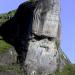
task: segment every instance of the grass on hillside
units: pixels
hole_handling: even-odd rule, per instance
[[[25,73],[21,68],[19,65],[12,65],[6,66],[0,65],[0,72],[11,72],[9,73],[13,72],[17,73],[19,75],[26,75],[23,73]]]
[[[75,65],[73,64],[67,64],[66,66],[65,64],[63,71],[59,72],[58,70],[56,73],[56,75],[75,75]]]
[[[12,17],[13,17],[16,12],[16,10],[12,10],[14,11],[9,11],[9,12],[4,14],[0,14],[0,26],[5,22],[11,18]],[[0,41],[0,53],[3,53],[7,51],[11,46],[3,40],[1,40]],[[1,36],[0,38],[1,39]]]
[[[0,40],[0,54],[3,53],[4,53],[12,46],[10,45],[3,40]]]
[[[14,16],[16,12],[16,10],[12,10],[12,11],[7,12],[9,13],[0,14],[0,25],[1,25],[8,20]]]

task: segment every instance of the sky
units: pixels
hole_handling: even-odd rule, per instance
[[[60,17],[61,21],[61,47],[64,52],[71,61],[73,63],[75,63],[75,20],[74,22],[75,18],[75,0],[62,0],[60,1],[61,9]],[[18,8],[19,4],[27,0],[0,0],[0,13],[5,13],[10,11],[11,10]]]

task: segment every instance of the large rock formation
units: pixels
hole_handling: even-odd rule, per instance
[[[27,72],[27,75],[45,75],[52,74],[54,75],[56,71],[60,69],[61,71],[66,63],[70,63],[69,59],[66,56],[61,49],[60,44],[60,26],[61,28],[60,19],[60,11],[59,0],[32,0],[35,1],[31,4],[30,2],[24,3],[21,5],[20,6],[17,11],[14,17],[9,20],[2,25],[4,25],[3,30],[4,28],[3,33],[4,39],[9,43],[13,45],[16,49],[16,53],[17,51],[18,56],[20,56],[21,63],[20,61],[20,63],[25,71]],[[10,34],[10,30],[11,32],[12,30],[12,34]],[[4,35],[6,32],[6,36]],[[4,26],[7,25],[8,27]],[[8,31],[8,32],[5,31],[9,30]],[[25,59],[26,56],[26,61]],[[13,26],[13,30],[12,28]],[[0,32],[1,34],[1,30]],[[15,34],[15,38],[14,36]],[[10,38],[9,36],[10,35]],[[9,38],[11,39],[8,39]]]
[[[25,70],[27,71],[27,75],[42,75],[55,74],[56,70],[59,68],[61,68],[61,70],[66,63],[67,62],[68,62],[66,57],[65,59],[65,56],[60,50],[60,24],[61,26],[60,21],[60,11],[59,0],[38,0],[37,6],[36,7],[34,11],[33,22],[32,27],[32,31],[33,37],[34,38],[30,39],[28,49],[27,55],[25,63]],[[60,57],[63,56],[63,59]],[[65,63],[64,59],[65,60],[67,61]],[[62,53],[62,55],[60,54]]]

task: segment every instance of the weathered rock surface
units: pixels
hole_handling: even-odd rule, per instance
[[[27,72],[27,75],[46,75],[51,74],[55,75],[56,70],[60,69],[61,71],[66,63],[70,63],[69,59],[66,56],[61,49],[60,44],[60,18],[59,19],[60,11],[59,0],[37,0],[39,1],[34,12],[34,18],[33,16],[34,20],[33,18],[32,30],[33,34],[32,35],[33,37],[27,42],[29,43],[28,46],[28,50],[27,54],[26,59],[23,65],[24,70]],[[10,49],[9,52],[5,53],[5,55],[1,55],[0,58],[0,64],[3,65],[8,65],[12,63],[14,61],[15,61],[16,54],[14,54]],[[5,72],[4,75],[5,75],[9,74],[14,75],[16,74],[12,73],[13,74]],[[1,75],[2,75],[2,72],[0,72]]]
[[[43,39],[39,41],[37,41],[37,40],[33,42],[34,41],[30,41],[29,43],[29,47],[27,57],[26,62],[25,62],[27,67],[28,75],[32,75],[30,74],[35,72],[37,74],[41,74],[42,72],[42,75],[46,75],[52,73],[54,73],[55,72],[57,68],[59,63],[58,64],[59,56],[58,51],[56,46],[55,41],[50,41],[47,39]]]
[[[14,48],[13,47],[11,48],[6,52],[2,54],[0,54],[0,65],[6,65],[4,66],[9,65],[10,65],[14,63],[16,63],[16,59],[17,55]]]
[[[14,48],[12,48],[14,47],[10,48],[7,52],[0,54],[0,75],[25,75],[24,71],[22,70],[19,64],[17,64],[17,59],[16,61],[17,55]]]
[[[44,75],[53,74],[54,75],[54,74],[58,68],[59,69],[62,70],[63,69],[65,64],[70,63],[71,63],[69,59],[67,57],[63,52],[60,47],[58,48],[55,41],[53,41],[55,40],[51,41],[47,39],[45,39],[39,40],[41,41],[34,39],[36,40],[31,40],[29,43],[28,51],[25,63],[25,70],[27,71],[27,75],[41,75],[39,74]]]
[[[61,23],[60,25],[60,20],[59,16],[60,12],[59,0],[39,0],[38,4],[37,5],[35,10],[34,11],[34,15],[32,27],[33,36],[35,36],[29,41],[28,50],[27,56],[26,58],[25,65],[24,67],[27,72],[27,75],[46,75],[51,74],[55,75],[53,74],[57,71],[55,70],[62,69],[66,63],[71,63],[69,62],[68,61],[66,57],[65,59],[65,56],[61,50],[59,49],[60,47],[60,27]],[[39,39],[40,37],[42,39]],[[37,37],[38,39],[36,39]]]
[[[44,1],[40,0],[39,3],[39,5],[38,3],[34,12],[35,16],[34,14],[33,25],[32,24],[33,28],[32,26],[32,32],[37,35],[39,36],[44,35],[42,36],[53,37],[57,37],[58,33],[58,29],[60,24],[59,23],[60,20],[59,19],[60,9],[59,4],[59,0],[45,0],[47,1],[43,0]]]

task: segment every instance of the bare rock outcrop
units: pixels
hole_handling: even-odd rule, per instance
[[[33,0],[33,2],[29,2],[21,4],[18,9],[16,13],[13,18],[4,23],[4,28],[3,26],[2,32],[0,31],[4,37],[5,42],[6,41],[15,47],[17,54],[19,58],[20,63],[25,71],[27,72],[27,75],[50,75],[48,74],[55,75],[56,70],[62,70],[64,66],[66,63],[70,63],[70,61],[67,57],[63,52],[61,49],[60,44],[60,32],[61,28],[60,17],[60,4],[59,0]],[[11,57],[11,51],[9,54],[7,53],[9,56],[10,54],[9,58],[13,57],[13,53]],[[8,59],[4,55],[2,61],[4,61],[4,59]],[[10,31],[12,31],[12,35],[11,33]],[[13,59],[10,60],[10,61],[11,62]],[[8,63],[9,65],[9,62],[5,62]],[[5,31],[9,30],[8,31],[8,32]],[[13,30],[12,28],[13,26]],[[10,38],[9,36],[10,34]]]
[[[59,0],[38,0],[38,3],[34,11],[34,14],[32,28],[32,33],[33,37],[29,42],[27,55],[24,68],[25,68],[26,72],[27,70],[27,75],[45,75],[52,74],[54,75],[57,69],[60,68],[62,69],[63,67],[66,63],[67,62],[68,62],[66,58],[64,58],[65,56],[63,53],[63,59],[60,57],[62,56],[61,53],[62,53],[59,48],[60,48],[60,24],[61,26],[60,21],[60,11]],[[64,61],[65,59],[66,61],[66,62]]]

